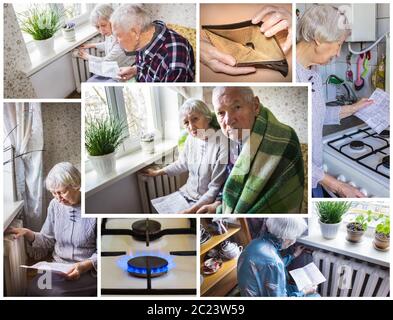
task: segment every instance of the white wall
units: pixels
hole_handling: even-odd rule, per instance
[[[67,54],[61,57],[39,71],[30,77],[33,86],[38,98],[55,98],[66,97],[76,90],[76,85],[73,72],[72,63],[71,53],[67,53]]]

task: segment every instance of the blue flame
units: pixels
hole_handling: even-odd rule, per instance
[[[151,268],[151,274],[167,272],[175,267],[175,264],[172,256],[160,252],[148,251],[144,251],[142,252],[138,252],[133,254],[121,256],[116,262],[119,268],[126,272],[130,272],[138,274],[147,274],[147,268],[137,268],[128,266],[128,262],[130,259],[142,256],[154,256],[159,257],[164,259],[168,262],[167,266],[159,268]]]

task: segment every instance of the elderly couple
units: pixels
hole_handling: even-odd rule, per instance
[[[99,4],[93,10],[90,17],[91,22],[97,29],[101,35],[105,37],[105,41],[100,43],[88,43],[81,46],[78,54],[81,58],[95,62],[116,61],[120,67],[119,78],[123,81],[135,78],[137,82],[193,82],[195,77],[195,65],[193,49],[187,39],[170,29],[161,21],[153,21],[140,5],[132,4],[125,4],[120,6],[114,11],[109,4]],[[91,82],[113,82],[114,79],[95,75],[87,81]],[[105,52],[104,58],[90,55],[85,49],[94,48]]]
[[[213,114],[204,102],[194,99],[187,100],[180,108],[180,119],[189,133],[184,148],[177,161],[161,169],[147,168],[145,174],[151,176],[166,175],[173,176],[188,171],[189,176],[186,183],[179,191],[189,204],[189,208],[181,213],[300,213],[303,197],[304,177],[302,153],[297,135],[292,128],[279,122],[269,110],[263,106],[250,87],[215,87],[212,94]]]

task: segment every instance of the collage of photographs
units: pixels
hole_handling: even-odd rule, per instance
[[[1,125],[3,134],[2,205],[1,300],[57,298],[107,300],[210,300],[285,299],[316,300],[341,299],[390,300],[390,215],[391,201],[390,176],[390,1],[327,3],[285,1],[241,3],[237,1],[147,1],[140,3],[125,0],[118,3],[70,1],[63,2],[2,0],[0,12],[3,21],[0,63],[3,72]]]

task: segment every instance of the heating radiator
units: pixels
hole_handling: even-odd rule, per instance
[[[347,258],[341,255],[338,255],[318,250],[313,251],[313,258],[314,262],[321,271],[327,280],[319,286],[319,293],[324,297],[370,297],[374,296],[381,297],[385,297],[389,296],[390,288],[389,270],[385,270],[378,266],[371,265],[366,262],[361,262],[357,260]]]
[[[88,61],[72,55],[72,64],[74,76],[76,84],[77,92],[80,93],[81,91],[81,84],[82,82],[86,82],[92,75],[89,71],[89,65]],[[91,49],[84,49],[86,50],[92,55],[102,57],[105,53],[94,48],[89,48]],[[95,37],[86,42],[87,43],[94,43],[103,41],[101,36],[95,36]]]
[[[144,213],[158,213],[152,205],[150,201],[155,198],[164,196],[179,190],[180,187],[184,184],[181,176],[170,177],[166,175],[154,177],[145,176],[140,173],[137,174],[141,202]]]
[[[26,269],[19,266],[24,264],[25,266],[27,259],[25,248],[24,238],[20,237],[19,239],[15,240],[12,235],[4,235],[4,279],[5,283],[4,287],[5,289],[4,296],[24,296],[26,293],[27,284]],[[13,227],[23,227],[22,220],[14,220],[11,225]]]

